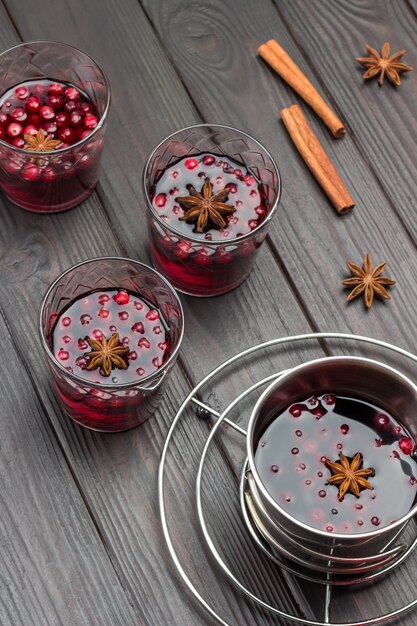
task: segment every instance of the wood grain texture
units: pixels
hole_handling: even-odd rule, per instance
[[[8,367],[2,369],[0,415],[0,471],[2,486],[0,493],[1,516],[0,521],[1,568],[0,573],[0,621],[3,626],[66,624],[115,624],[124,625],[137,623],[137,617],[131,609],[118,578],[66,463],[65,457],[44,414],[44,408],[32,386],[32,382],[15,350],[9,331],[0,316],[1,348],[1,359]],[[16,394],[16,380],[19,390]]]
[[[156,474],[161,446],[175,411],[193,382],[236,351],[268,338],[315,329],[352,330],[389,339],[415,350],[415,294],[406,288],[417,277],[413,238],[408,235],[400,215],[353,135],[334,143],[316,119],[309,119],[359,204],[350,217],[338,219],[300,161],[278,120],[278,109],[297,101],[293,93],[256,56],[257,45],[275,36],[308,75],[316,60],[312,53],[306,62],[303,45],[294,41],[292,17],[288,28],[270,0],[235,2],[190,3],[184,0],[145,0],[142,6],[134,0],[116,4],[108,0],[29,0],[4,2],[22,39],[55,38],[58,23],[61,39],[85,49],[103,65],[112,84],[113,103],[101,182],[96,193],[78,209],[66,214],[39,218],[0,201],[0,302],[20,350],[26,343],[28,328],[35,333],[36,321],[31,313],[49,282],[64,268],[91,255],[126,254],[147,260],[141,171],[149,151],[165,136],[179,127],[202,120],[227,123],[250,131],[270,149],[279,162],[284,182],[284,196],[267,245],[263,246],[255,271],[241,288],[220,298],[203,300],[183,298],[188,322],[181,367],[175,369],[168,393],[155,418],[138,430],[115,436],[103,436],[77,428],[61,415],[48,383],[35,334],[28,341],[25,363],[34,371],[33,382],[44,405],[46,425],[53,427],[137,620],[145,625],[208,624],[207,617],[197,610],[174,571],[162,539],[156,501]],[[177,433],[170,458],[169,507],[181,556],[199,587],[234,625],[282,623],[258,611],[222,579],[206,558],[194,520],[183,514],[194,504],[193,469],[209,426],[188,418]],[[344,273],[344,256],[358,261],[369,250],[376,261],[389,252],[389,275],[402,280],[392,291],[393,302],[378,305],[365,315],[359,302],[347,308],[340,285]],[[217,539],[231,538],[229,559],[241,574],[253,570],[256,587],[285,608],[295,608],[285,580],[275,578],[268,564],[260,564],[257,552],[243,543],[238,512],[221,504],[215,511]],[[300,353],[284,348],[277,356],[248,360],[239,375],[206,390],[204,397],[217,408],[224,406],[238,391],[257,378],[323,352],[317,344],[303,346]],[[228,450],[216,448],[215,463],[223,479],[208,486],[207,496],[217,502],[221,494],[235,494],[240,443],[227,437]],[[13,45],[16,35],[5,14],[0,22],[0,47]],[[334,605],[342,619],[351,619],[358,607],[350,601]],[[330,96],[323,68],[313,74],[313,80]],[[313,17],[307,12],[297,18],[305,29]],[[369,597],[378,604],[381,593]],[[357,599],[362,610],[368,600]],[[330,94],[340,112],[339,99]],[[339,351],[353,351],[344,344]]]
[[[156,45],[152,31],[135,3],[131,3],[128,15],[110,5],[106,8],[100,36],[94,43],[98,50],[90,50],[91,39],[81,37],[73,22],[74,3],[32,3],[39,17],[39,21],[26,23],[27,14],[20,16],[19,6],[8,6],[25,39],[53,35],[52,23],[63,23],[68,30],[67,40],[88,50],[104,64],[100,52],[107,55],[111,84],[117,84],[113,110],[125,120],[126,128],[121,125],[109,131],[110,155],[113,151],[111,138],[119,147],[108,164],[104,164],[104,175],[98,193],[105,206],[104,211],[95,194],[82,208],[88,207],[87,213],[79,210],[39,222],[39,217],[19,212],[6,220],[9,245],[1,271],[7,275],[13,265],[14,295],[13,305],[20,314],[16,317],[12,312],[12,304],[3,293],[6,312],[17,336],[21,335],[21,323],[28,324],[26,311],[33,299],[38,298],[61,268],[88,256],[128,251],[135,256],[140,238],[144,237],[143,220],[138,221],[139,162],[160,138],[156,133],[160,130],[161,120],[152,121],[155,108],[154,93],[162,93],[159,81],[166,86],[175,75],[156,48],[154,56],[155,67],[148,74],[140,59]],[[132,606],[143,613],[145,624],[194,623],[194,607],[188,603],[182,587],[177,591],[176,582],[166,570],[167,555],[162,542],[156,503],[156,472],[159,453],[169,420],[186,389],[185,382],[180,375],[173,378],[169,394],[159,413],[162,429],[150,423],[136,432],[121,436],[129,445],[117,443],[114,438],[85,433],[57,415],[56,404],[50,393],[46,374],[42,372],[36,381],[80,485]],[[215,574],[207,584],[205,573],[196,569],[195,575],[204,581],[204,587],[213,597],[217,596],[225,609],[230,608],[238,623],[251,623],[252,609],[244,605],[229,589],[217,584]],[[305,319],[270,253],[266,249],[267,259],[262,262],[265,269],[269,267],[270,291],[275,283],[280,285],[282,299],[293,312],[293,330],[306,330]],[[233,333],[240,310],[240,301],[235,292],[222,301],[224,309],[231,317],[225,317],[224,331],[230,349],[236,350]],[[189,100],[177,78],[177,88],[172,90],[179,103],[164,111],[168,120],[175,119],[177,125]],[[139,154],[131,123],[137,120],[139,111],[146,126],[154,132],[152,141],[141,134],[141,148],[144,154]],[[128,61],[134,65],[135,76],[142,76],[146,89],[139,83],[117,88],[118,83]],[[259,292],[259,320],[263,317],[268,295],[263,288],[261,274],[255,276],[255,291]],[[97,23],[98,5],[78,3],[86,22]],[[243,326],[246,341],[256,342],[259,325]],[[29,363],[41,371],[37,340],[34,340]],[[20,263],[16,264],[13,228],[20,227]],[[288,596],[282,594],[283,583],[274,590],[272,581],[269,590],[288,606]],[[286,324],[281,313],[274,321],[274,329],[282,334]],[[118,45],[120,56],[109,55],[109,40]],[[177,481],[183,465],[182,456],[178,460]],[[24,252],[33,248],[33,259],[26,258]],[[118,152],[122,147],[127,161],[118,158]],[[120,183],[129,175],[132,187]],[[127,29],[132,29],[122,42],[120,36]],[[213,301],[211,318],[219,307]],[[113,203],[112,194],[120,195],[118,203]],[[217,358],[225,358],[224,345]],[[207,333],[210,347],[215,342]],[[49,23],[51,30],[49,35],[44,31]],[[146,254],[139,247],[139,257]],[[141,44],[133,49],[132,41]],[[113,471],[114,463],[120,474]]]
[[[406,49],[405,62],[417,69],[416,38],[416,12],[406,0],[395,2],[388,0],[376,3],[372,0],[353,2],[346,0],[336,3],[327,0],[323,2],[315,0],[307,5],[301,0],[289,3],[282,0],[276,0],[276,5],[285,23],[289,25],[294,39],[312,72],[321,80],[325,88],[346,120],[353,140],[372,174],[376,178],[416,243],[417,233],[415,217],[417,166],[415,156],[417,137],[416,103],[417,97],[417,74],[415,70],[401,76],[402,85],[398,88],[387,82],[381,88],[375,80],[365,82],[362,78],[363,70],[355,59],[366,54],[365,44],[369,44],[380,50],[385,41],[390,42],[392,53],[402,49]]]

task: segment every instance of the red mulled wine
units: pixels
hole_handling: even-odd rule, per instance
[[[88,196],[98,179],[99,158],[102,147],[102,140],[77,144],[89,137],[99,123],[99,115],[93,103],[86,93],[69,83],[47,79],[22,82],[8,90],[0,97],[0,139],[12,148],[0,147],[0,183],[3,190],[12,201],[24,208],[40,211],[56,212],[76,205]],[[45,156],[31,156],[32,151],[43,152]],[[54,150],[68,149],[54,155]]]
[[[124,430],[146,420],[154,411],[156,398],[151,394],[143,395],[137,387],[117,390],[117,386],[136,383],[155,374],[170,356],[169,333],[161,312],[136,293],[130,293],[124,290],[101,290],[88,293],[73,301],[60,315],[54,325],[52,336],[52,351],[57,360],[66,370],[95,385],[86,392],[86,387],[73,384],[70,379],[58,387],[58,392],[69,415],[76,414],[78,422],[90,428],[101,430]],[[110,386],[113,393],[107,393]],[[102,391],[96,385],[103,386]],[[138,415],[142,416],[138,423]]]
[[[388,526],[408,513],[416,499],[417,469],[414,457],[415,443],[399,421],[381,408],[360,398],[338,396],[330,393],[292,404],[273,419],[261,437],[256,449],[255,464],[262,482],[273,499],[294,518],[316,529],[343,534],[368,532]]]
[[[159,219],[151,221],[151,253],[155,265],[170,281],[176,288],[186,293],[200,295],[215,295],[229,291],[238,285],[247,277],[253,264],[253,256],[264,238],[265,232],[254,233],[252,237],[248,236],[264,222],[269,208],[261,182],[253,172],[237,161],[227,156],[206,152],[177,160],[161,172],[150,193],[153,208]]]

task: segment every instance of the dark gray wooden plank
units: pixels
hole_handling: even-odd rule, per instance
[[[0,521],[1,567],[0,576],[0,622],[4,626],[67,624],[91,625],[108,624],[136,624],[142,612],[134,612],[129,604],[119,580],[67,465],[65,458],[45,415],[44,408],[32,387],[32,382],[16,352],[8,330],[0,315],[1,359],[8,367],[2,367],[0,415],[0,472],[2,484],[0,495],[1,516]]]
[[[375,79],[365,82],[362,78],[363,70],[356,61],[356,57],[366,56],[365,44],[370,44],[380,51],[385,41],[390,42],[392,53],[402,49],[407,51],[403,60],[416,69],[417,63],[415,45],[417,21],[416,12],[406,0],[396,2],[368,0],[358,3],[345,1],[334,3],[330,0],[309,2],[307,7],[303,0],[289,3],[282,0],[276,0],[276,5],[284,22],[288,24],[306,64],[322,84],[344,117],[354,141],[372,173],[388,196],[402,221],[416,242],[415,204],[417,169],[415,150],[417,135],[416,109],[415,104],[417,97],[417,71],[402,73],[402,85],[398,88],[387,82],[380,88]]]

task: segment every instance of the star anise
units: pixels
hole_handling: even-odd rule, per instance
[[[125,359],[121,358],[129,352],[129,348],[120,344],[118,333],[114,333],[108,340],[103,334],[99,340],[92,339],[88,336],[86,339],[92,350],[86,354],[90,359],[87,370],[93,370],[100,367],[100,373],[106,377],[110,376],[112,369],[127,369],[128,365]]]
[[[401,50],[390,56],[390,45],[386,41],[383,45],[381,55],[372,47],[368,45],[366,46],[369,56],[367,57],[360,57],[356,59],[361,65],[367,69],[363,76],[365,80],[373,78],[379,75],[378,82],[382,86],[385,76],[393,83],[399,86],[401,83],[399,73],[404,72],[411,71],[413,68],[398,60],[404,55],[405,50]]]
[[[35,137],[28,134],[24,134],[24,137],[26,144],[23,149],[30,151],[43,152],[50,152],[56,149],[62,142],[55,139],[50,135],[45,134],[44,129],[39,129]]]
[[[209,224],[223,229],[227,224],[222,215],[229,215],[236,211],[235,207],[225,203],[231,190],[227,187],[213,194],[213,186],[208,178],[206,177],[200,193],[190,184],[188,188],[191,195],[183,197],[177,197],[176,200],[186,212],[183,216],[179,218],[181,221],[196,222],[195,232],[202,233]]]
[[[386,262],[380,263],[373,270],[369,255],[367,253],[364,258],[362,267],[348,260],[347,265],[353,277],[342,280],[342,284],[353,288],[347,297],[347,301],[350,301],[364,293],[365,306],[369,308],[372,306],[375,295],[383,300],[391,299],[385,287],[395,284],[396,281],[380,276],[386,267]]]
[[[339,486],[338,498],[341,502],[348,491],[359,498],[362,490],[368,489],[373,490],[373,487],[366,478],[375,475],[374,469],[370,468],[362,469],[363,458],[361,453],[357,452],[351,460],[340,451],[339,456],[340,462],[337,461],[333,462],[328,459],[325,460],[325,465],[332,472],[332,476],[327,480],[326,484]]]

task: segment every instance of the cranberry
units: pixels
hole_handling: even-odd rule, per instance
[[[289,409],[289,413],[294,417],[299,417],[306,408],[307,407],[303,404],[293,404]]]
[[[43,171],[43,180],[46,182],[50,183],[55,181],[56,180],[56,176],[55,169],[51,166],[47,166]]]
[[[57,95],[63,95],[65,90],[65,86],[60,83],[50,83],[48,87],[48,91],[50,94]]]
[[[198,161],[194,158],[190,158],[185,160],[184,165],[188,170],[192,170],[196,168],[198,165]]]
[[[69,113],[79,109],[79,103],[73,100],[70,100],[66,102],[64,106],[66,112]]]
[[[27,98],[29,94],[29,90],[27,86],[21,85],[22,86],[18,86],[15,90],[15,94],[16,98],[20,100],[24,100]]]
[[[167,200],[167,197],[165,193],[159,193],[159,194],[155,196],[154,201],[155,206],[159,208],[163,208],[166,204]]]
[[[105,319],[109,316],[110,312],[108,309],[102,308],[98,311],[98,316],[101,318]]]
[[[84,102],[80,104],[80,111],[85,115],[94,113],[94,108],[92,104],[87,102]]]
[[[45,105],[40,108],[40,113],[39,111],[40,117],[44,120],[49,121],[53,119],[55,117],[55,113],[54,108],[48,105]]]
[[[63,127],[58,130],[57,135],[59,139],[68,144],[72,144],[75,141],[76,137],[74,129],[70,127]]]
[[[56,114],[55,119],[56,122],[59,127],[63,127],[69,124],[69,115],[65,112],[61,111]]]
[[[117,305],[127,305],[130,301],[130,295],[125,291],[120,291],[114,295],[113,298]]]
[[[39,97],[41,100],[45,98],[47,94],[48,90],[46,85],[42,84],[35,84],[32,88],[32,93],[31,95]]]
[[[5,137],[6,133],[6,131],[4,127],[0,126],[0,139],[3,139]]]
[[[87,114],[84,119],[83,123],[85,128],[88,130],[92,130],[97,127],[98,121],[98,120],[96,116],[91,114]]]
[[[380,524],[380,520],[377,516],[373,516],[371,519],[371,523],[375,526],[379,526]]]
[[[88,314],[84,314],[80,316],[80,321],[82,325],[84,325],[88,324],[92,321],[92,317]]]
[[[319,419],[322,417],[326,414],[326,410],[320,407],[317,407],[313,409],[312,408],[311,413],[317,418],[315,419]]]
[[[399,441],[399,446],[402,452],[407,455],[411,455],[415,447],[414,441],[410,438],[406,437],[402,437]]]
[[[31,124],[28,125],[23,128],[23,134],[27,134],[32,136],[36,136],[38,132],[38,128],[35,126]]]
[[[291,449],[291,453],[294,455],[295,455],[299,454],[299,448],[295,447]]]
[[[4,127],[5,126],[7,126],[10,122],[11,120],[10,115],[2,111],[0,111],[0,125]]]
[[[77,131],[77,139],[80,141],[84,139],[90,135],[91,133],[91,131],[87,130],[82,130],[82,128],[78,128]]]
[[[388,430],[390,427],[390,419],[386,414],[382,413],[376,413],[374,417],[374,423],[376,427],[380,430]]]
[[[145,369],[142,367],[140,367],[136,369],[136,374],[139,376],[143,376],[145,373]]]
[[[72,126],[76,127],[80,125],[82,121],[82,116],[80,112],[78,111],[73,111],[70,115],[70,122]]]
[[[48,96],[46,100],[46,104],[51,107],[55,110],[57,110],[61,109],[64,103],[64,98],[61,96],[52,94]]]
[[[209,166],[215,163],[215,159],[213,155],[205,155],[202,160],[203,164],[207,166]]]
[[[23,128],[21,124],[12,122],[8,125],[7,130],[7,134],[11,137],[17,137],[21,135],[23,131]]]
[[[69,87],[65,89],[65,98],[68,100],[79,100],[80,98],[80,92],[74,87]]]
[[[38,112],[41,107],[42,103],[39,97],[35,96],[30,96],[26,102],[25,107],[27,112],[31,114],[39,113]]]
[[[57,355],[60,360],[68,360],[69,356],[70,356],[69,353],[70,352],[60,349]]]
[[[25,147],[26,143],[26,141],[21,137],[15,137],[12,141],[11,143],[16,147],[21,149]],[[4,129],[0,129],[3,131],[4,133]]]
[[[120,320],[125,321],[129,318],[129,313],[126,311],[122,311],[118,313],[118,315]]]
[[[50,135],[54,135],[57,131],[58,127],[55,121],[51,121],[47,121],[42,124],[42,128],[46,133]]]
[[[341,432],[345,435],[349,432],[349,426],[346,424],[342,424],[340,428]]]
[[[147,338],[141,338],[138,342],[138,347],[149,349],[151,344]]]
[[[31,115],[30,114],[26,120],[28,125],[35,125],[38,129],[41,123],[41,119],[39,115],[35,114]]]
[[[23,107],[19,106],[20,107],[16,107],[11,113],[11,116],[15,122],[24,122],[27,118],[28,116],[26,111]]]
[[[160,317],[158,311],[154,309],[152,309],[148,311],[145,316],[148,320],[153,321],[160,319]]]
[[[200,265],[210,265],[212,262],[211,258],[207,249],[203,248],[198,250],[197,251],[194,257],[194,262]]]
[[[23,166],[22,170],[21,175],[23,179],[29,182],[34,182],[38,181],[42,173],[41,168],[36,165],[31,163],[28,163]]]
[[[136,322],[131,328],[132,331],[135,332],[143,334],[145,331],[144,326],[142,322]]]

